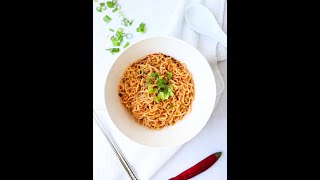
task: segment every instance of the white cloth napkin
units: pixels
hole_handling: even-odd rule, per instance
[[[93,87],[94,97],[94,106],[105,128],[108,129],[131,166],[139,180],[148,180],[182,147],[180,146],[171,148],[159,149],[142,147],[126,139],[113,125],[107,115],[104,106],[103,88],[105,78],[112,62],[113,57],[105,53],[99,53],[105,50],[105,41],[94,35],[94,83]],[[218,97],[216,98],[219,102],[220,94],[225,86],[217,65],[217,60],[226,60],[226,49],[218,45],[214,40],[196,33],[187,26],[184,20],[184,10],[187,5],[191,3],[200,3],[209,8],[216,18],[220,25],[222,25],[225,0],[179,0],[171,4],[175,10],[170,17],[172,17],[171,22],[169,20],[169,26],[166,30],[152,27],[151,23],[158,23],[156,22],[147,22],[159,18],[156,13],[153,17],[144,17],[146,24],[150,34],[157,30],[154,34],[171,35],[181,39],[187,42],[198,49],[207,59],[211,66],[216,79]],[[130,179],[110,146],[95,122],[93,128],[94,135],[93,140],[93,159],[94,169],[93,180],[109,180]],[[118,1],[121,5],[125,14],[129,14],[130,8],[133,3],[140,3],[146,10],[146,14],[151,8],[151,11],[156,11],[155,7],[164,3],[164,0],[160,2],[143,0],[141,1]],[[94,26],[98,26],[100,22],[94,21]],[[140,16],[136,15],[136,18],[143,18],[143,12]],[[215,113],[220,113],[216,109]],[[165,2],[173,2],[169,0]],[[94,20],[96,15],[94,13]]]
[[[217,65],[217,61],[226,60],[227,55],[227,51],[225,47],[224,47],[213,39],[206,36],[201,35],[189,28],[184,18],[184,12],[187,6],[192,3],[199,3],[209,8],[214,15],[220,27],[222,27],[224,11],[225,0],[179,0],[171,26],[173,28],[169,31],[169,35],[174,36],[183,40],[187,42],[196,48],[205,56],[212,68],[216,79],[217,91],[217,103],[219,100],[220,96],[223,91],[224,87],[224,82]]]

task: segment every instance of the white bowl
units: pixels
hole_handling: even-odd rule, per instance
[[[119,54],[112,66],[108,74],[105,85],[105,101],[107,110],[110,118],[119,131],[127,137],[138,144],[150,147],[167,147],[180,145],[188,141],[198,134],[205,125],[210,117],[214,107],[216,94],[216,87],[214,75],[207,61],[199,51],[181,40],[171,37],[152,37],[137,42],[129,46]],[[161,130],[153,130],[137,123],[134,118],[120,101],[117,88],[125,69],[134,62],[150,54],[159,52],[168,55],[186,64],[188,70],[191,74],[194,81],[195,93],[194,101],[192,103],[192,111],[188,114],[184,116],[182,120],[178,121],[175,125],[162,128]]]

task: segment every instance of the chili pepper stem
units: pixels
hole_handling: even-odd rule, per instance
[[[222,152],[218,152],[216,153],[213,154],[218,158],[221,156]]]

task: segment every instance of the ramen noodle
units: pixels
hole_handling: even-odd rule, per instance
[[[164,127],[173,125],[184,117],[188,113],[192,111],[192,102],[194,98],[194,83],[191,75],[187,70],[186,65],[171,57],[160,53],[150,54],[134,63],[126,69],[118,86],[118,92],[122,103],[132,114],[138,123],[156,130],[161,129]]]

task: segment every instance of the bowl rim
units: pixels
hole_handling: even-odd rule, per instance
[[[206,60],[205,62],[208,67],[209,65],[209,67],[214,84],[214,85],[216,89],[216,82],[214,74],[212,69],[208,61],[200,51],[186,42],[182,40],[175,37],[169,36],[150,36],[150,35],[138,40],[131,44],[121,52],[115,56],[117,57],[113,58],[115,59],[112,63],[107,73],[107,75],[104,82],[104,105],[106,109],[107,115],[108,116],[110,120],[112,125],[115,127],[116,131],[120,132],[125,138],[134,143],[143,147],[150,148],[154,148],[159,149],[163,148],[176,147],[184,144],[190,141],[191,140],[200,133],[208,122],[213,112],[214,108],[216,104],[216,95],[217,93],[215,89],[215,92],[214,97],[215,97],[213,102],[212,109],[209,111],[211,112],[208,117],[206,117],[205,123],[203,123],[202,127],[192,136],[189,137],[185,139],[179,143],[171,144],[173,145],[168,145],[152,146],[140,143],[132,139],[122,132],[119,127],[115,124],[110,116],[109,111],[107,107],[107,103],[106,94],[107,83],[106,83],[109,77],[111,69],[112,69],[114,65],[118,60],[120,56],[124,53],[132,46],[143,41],[152,39],[157,38],[161,38],[174,40],[187,45],[188,46],[201,56],[202,58]]]

